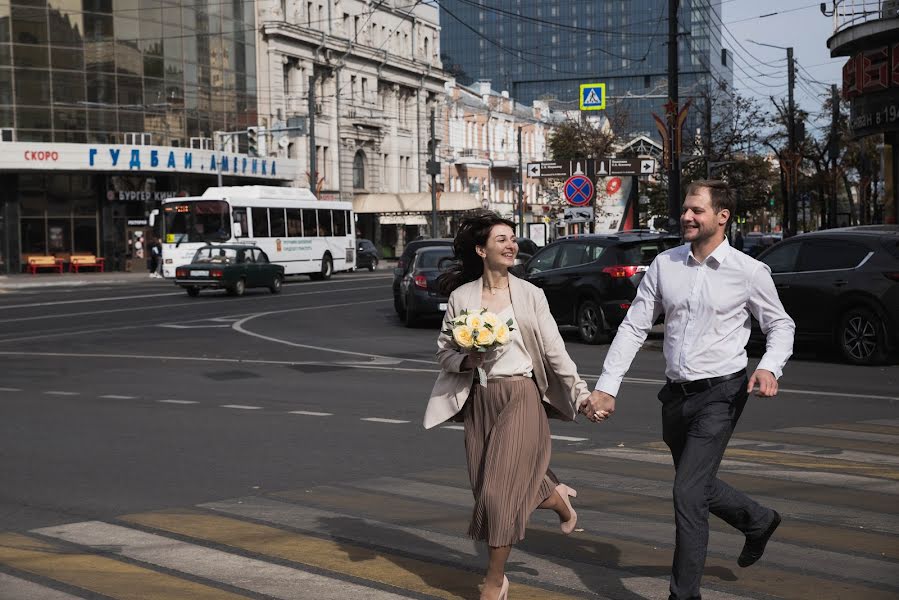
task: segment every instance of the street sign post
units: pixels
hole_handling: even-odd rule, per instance
[[[572,174],[572,161],[540,161],[542,162],[530,163],[527,164],[526,175],[531,178],[569,178]]]
[[[596,173],[597,177],[615,176],[633,176],[650,175],[655,173],[657,169],[657,162],[653,159],[629,158],[604,158],[596,161]]]
[[[592,208],[588,206],[586,207],[566,207],[564,210],[563,221],[568,224],[585,223],[594,222],[594,212]]]
[[[604,110],[606,107],[606,83],[589,83],[580,85],[579,105],[581,111],[590,110]]]

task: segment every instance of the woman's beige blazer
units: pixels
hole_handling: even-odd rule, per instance
[[[509,287],[516,323],[533,364],[533,376],[550,415],[564,420],[575,421],[577,408],[589,395],[588,387],[578,374],[575,363],[570,358],[542,290],[535,286],[510,274]],[[424,417],[424,428],[430,428],[451,419],[461,411],[469,395],[475,372],[459,370],[466,354],[459,350],[450,336],[441,332],[438,341],[437,358],[442,368],[433,389]],[[479,278],[456,289],[450,296],[444,324],[453,319],[464,309],[475,309],[481,306],[483,279]]]

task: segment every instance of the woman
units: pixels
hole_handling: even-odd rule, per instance
[[[573,532],[577,517],[569,501],[577,492],[559,481],[549,468],[551,444],[547,413],[572,421],[590,394],[565,348],[542,290],[510,274],[518,250],[513,223],[489,212],[464,219],[454,242],[456,266],[439,279],[442,294],[449,294],[446,324],[463,311],[485,308],[497,314],[502,322],[512,317],[514,330],[509,343],[485,354],[461,350],[447,333],[439,335],[437,356],[442,368],[432,392],[423,423],[427,429],[451,419],[464,420],[467,462],[475,503],[468,535],[489,545],[489,562],[481,600],[507,599],[509,583],[503,571],[513,544],[523,539],[527,522],[535,507],[557,512],[564,534]],[[479,385],[472,373],[480,366],[487,372],[487,386]]]

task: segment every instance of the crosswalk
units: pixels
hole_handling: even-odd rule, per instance
[[[132,600],[255,599],[476,599],[486,550],[464,537],[472,501],[464,465],[391,477],[379,477],[216,501],[188,507],[123,514],[109,520],[73,522],[21,532],[0,533],[0,600],[71,600],[91,598]],[[744,540],[713,517],[703,595],[708,600],[790,599],[795,600],[885,600],[899,596],[899,418],[738,433],[727,450],[719,475],[763,503],[777,508],[785,519],[760,562],[748,570],[737,568],[735,560]],[[673,539],[670,456],[662,443],[647,443],[635,447],[555,448],[552,465],[562,480],[577,489],[578,529],[571,537],[562,536],[551,514],[537,511],[525,540],[514,549],[509,565],[510,599],[584,599],[633,600],[666,598]],[[441,435],[458,436],[457,430],[449,429]]]

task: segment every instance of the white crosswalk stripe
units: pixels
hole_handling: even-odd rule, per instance
[[[79,597],[66,593],[29,581],[0,572],[0,600],[79,600]]]
[[[304,571],[171,539],[166,537],[97,521],[91,521],[34,530],[38,534],[67,541],[100,551],[109,552],[152,565],[158,566],[280,599],[289,600],[305,597],[323,600],[344,600],[358,594],[373,600],[400,600],[408,597],[376,590],[359,585]]]

